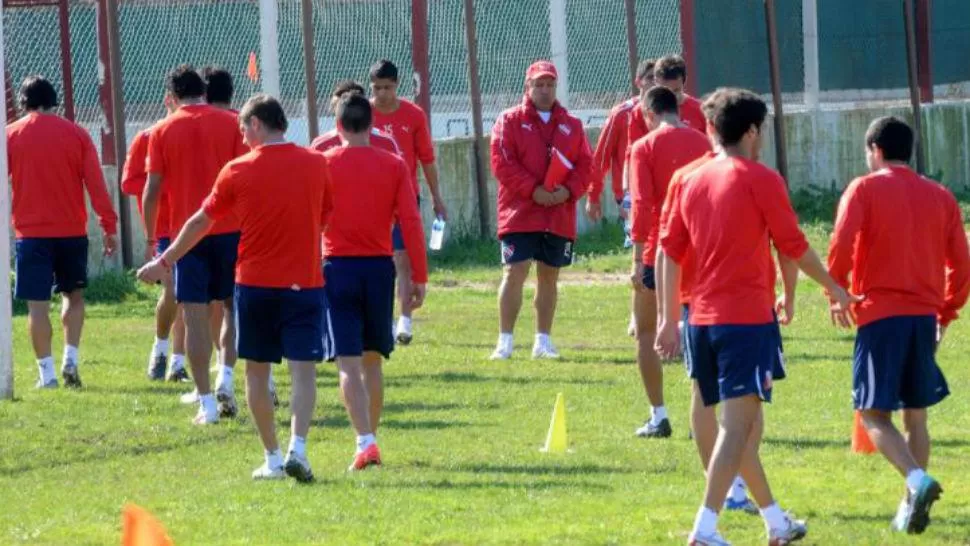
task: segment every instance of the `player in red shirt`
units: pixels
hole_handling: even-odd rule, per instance
[[[397,218],[411,259],[411,292],[408,302],[411,308],[419,308],[424,302],[428,272],[423,229],[409,168],[399,156],[371,147],[372,107],[364,97],[352,93],[340,99],[336,108],[337,126],[345,145],[325,152],[332,176],[333,210],[324,233],[323,251],[325,263],[328,333],[326,345],[338,363],[343,399],[357,436],[357,450],[350,471],[360,470],[382,463],[375,436],[383,408],[382,358],[389,358],[394,346],[392,327],[395,271],[392,256],[391,226]]]
[[[229,112],[203,103],[205,89],[203,79],[191,66],[181,65],[168,75],[167,89],[179,104],[178,110],[154,126],[149,141],[149,176],[143,200],[145,227],[149,240],[153,240],[159,196],[163,190],[169,198],[171,232],[176,232],[200,206],[210,191],[221,168],[229,161],[247,152],[236,117]],[[194,421],[198,424],[215,423],[220,415],[229,417],[237,413],[233,385],[233,367],[236,361],[234,324],[232,320],[233,268],[236,261],[239,232],[238,222],[232,214],[218,221],[206,237],[175,265],[175,283],[176,299],[182,306],[185,318],[187,351],[199,398],[200,410]],[[221,302],[226,311],[220,347],[219,374],[215,397],[211,393],[208,369],[212,348],[208,307],[211,302]]]
[[[335,112],[337,103],[342,97],[350,93],[364,95],[366,90],[354,80],[344,80],[337,83],[332,93],[330,105],[331,111]],[[343,145],[339,131],[335,128],[315,138],[310,147],[320,152],[324,152]],[[400,156],[401,152],[393,136],[383,133],[375,127],[371,129],[371,145],[376,148],[384,150]]]
[[[434,149],[426,113],[416,104],[398,97],[398,68],[389,60],[380,60],[370,68],[371,103],[373,107],[373,126],[394,138],[400,148],[411,175],[416,199],[420,196],[416,167],[420,163],[431,194],[434,215],[447,221],[447,210],[439,188],[438,173],[435,163]],[[409,345],[413,335],[411,319],[412,315],[410,279],[411,265],[399,225],[394,226],[394,260],[398,275],[397,297],[400,308],[400,316],[396,328],[396,340],[403,345]]]
[[[706,120],[702,111],[700,101],[684,92],[684,88],[687,78],[687,68],[686,63],[680,55],[669,55],[657,60],[654,69],[654,81],[656,85],[668,88],[677,95],[680,106],[680,117],[684,124],[702,133],[706,131]],[[628,133],[629,142],[634,142],[646,135],[648,129],[642,113],[634,110],[631,115]]]
[[[679,118],[677,96],[665,87],[656,87],[642,93],[640,104],[650,131],[648,135],[632,144],[628,167],[631,202],[631,237],[633,241],[633,268],[631,278],[634,290],[634,314],[636,321],[637,357],[641,378],[651,406],[651,418],[635,432],[638,437],[668,438],[672,432],[664,403],[663,386],[663,370],[659,357],[653,347],[656,336],[657,305],[654,266],[658,240],[660,211],[671,177],[675,171],[711,150],[711,144],[705,135],[684,125]]]
[[[242,229],[235,275],[236,320],[239,328],[239,357],[246,360],[247,399],[265,451],[265,463],[253,472],[253,479],[281,479],[287,474],[304,483],[314,479],[306,454],[306,440],[316,401],[315,364],[324,359],[323,335],[324,305],[323,280],[319,250],[324,221],[330,204],[330,180],[325,157],[285,140],[287,120],[280,102],[267,95],[257,95],[248,100],[238,117],[247,143],[253,150],[225,165],[201,208],[187,221],[172,246],[139,272],[139,277],[151,283],[169,275],[172,265],[192,251],[221,218],[234,213]],[[278,363],[287,358],[292,379],[292,435],[285,461],[282,456],[276,436],[274,408],[269,388],[270,363]]]
[[[706,493],[689,540],[692,545],[725,544],[717,531],[718,511],[738,471],[753,488],[764,473],[757,455],[762,421],[762,403],[771,399],[772,373],[780,347],[773,313],[774,299],[766,271],[773,266],[768,244],[771,239],[778,250],[798,261],[799,267],[833,294],[836,312],[844,313],[855,300],[830,277],[800,230],[782,179],[777,173],[757,163],[767,106],[752,92],[727,89],[715,98],[713,119],[722,154],[691,173],[661,239],[666,256],[664,277],[671,280],[679,275],[678,264],[690,248],[697,266],[686,338],[691,365],[706,406],[723,403],[720,431],[708,470]],[[775,502],[760,507],[769,531],[769,545],[787,544],[807,534],[804,523],[791,520]],[[679,339],[674,309],[678,307],[675,291],[665,290],[664,313],[657,340],[658,350],[667,357],[678,353]],[[763,491],[752,490],[759,499],[772,498],[766,480]]]
[[[926,474],[930,453],[930,438],[927,426],[927,409],[950,395],[948,385],[934,358],[937,346],[950,322],[954,320],[970,294],[970,256],[960,208],[954,196],[942,185],[918,175],[908,165],[913,151],[914,131],[897,117],[883,117],[872,122],[865,136],[866,158],[870,173],[851,182],[842,197],[828,257],[829,271],[842,287],[848,287],[850,274],[853,292],[865,294],[865,300],[853,306],[858,327],[853,366],[853,402],[877,448],[905,478],[906,493],[892,526],[898,531],[921,534],[930,522],[929,511],[942,492],[939,482]],[[901,435],[892,422],[891,413],[901,407],[907,436]]]
[[[88,250],[86,190],[103,229],[104,256],[112,257],[117,247],[117,217],[108,194],[95,147],[87,130],[53,113],[58,102],[56,92],[51,82],[40,76],[32,76],[24,79],[19,92],[19,102],[27,115],[6,127],[7,153],[12,202],[12,219],[16,240],[15,278],[14,297],[28,301],[28,327],[39,370],[38,388],[57,388],[52,349],[52,328],[49,317],[52,290],[62,295],[62,321],[65,343],[61,374],[67,387],[78,388],[82,386],[78,370],[78,351],[84,320],[84,289],[87,285],[87,264]]]

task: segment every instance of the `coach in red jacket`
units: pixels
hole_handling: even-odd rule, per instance
[[[504,273],[500,291],[500,335],[492,360],[507,360],[512,354],[514,325],[521,306],[523,286],[533,261],[537,261],[536,330],[533,358],[558,358],[558,353],[549,338],[556,306],[559,269],[571,264],[576,233],[576,204],[586,191],[591,169],[591,151],[581,122],[569,114],[556,100],[557,71],[550,61],[537,61],[526,72],[525,95],[521,104],[503,112],[494,125],[491,142],[491,163],[493,173],[498,182],[497,215]],[[542,186],[553,154],[561,153],[573,167],[552,192]]]

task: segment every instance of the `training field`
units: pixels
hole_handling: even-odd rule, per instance
[[[153,291],[139,288],[121,303],[91,303],[81,353],[82,391],[33,391],[36,374],[22,313],[14,318],[18,401],[0,404],[0,544],[99,545],[119,543],[121,505],[135,501],[162,520],[175,544],[684,544],[703,493],[703,478],[694,446],[687,436],[689,386],[679,362],[667,365],[666,386],[674,436],[667,441],[638,440],[632,433],[649,414],[626,329],[630,290],[621,282],[628,267],[627,253],[585,255],[571,271],[562,290],[554,335],[565,360],[537,362],[530,360],[532,310],[526,305],[517,330],[517,354],[510,363],[486,361],[495,341],[497,267],[483,263],[495,252],[479,265],[458,265],[459,256],[435,267],[426,308],[417,316],[415,345],[398,350],[386,368],[387,407],[380,435],[384,469],[347,475],[355,440],[338,397],[335,368],[321,365],[317,411],[307,450],[318,482],[306,487],[293,482],[253,483],[249,472],[261,463],[262,451],[244,406],[238,419],[200,430],[189,424],[196,407],[179,405],[177,395],[188,387],[150,383],[143,377],[153,332]],[[807,544],[900,545],[970,544],[970,411],[967,351],[970,323],[960,319],[951,330],[939,356],[954,396],[930,412],[934,446],[931,470],[946,490],[926,534],[915,538],[891,533],[888,526],[903,492],[903,481],[881,457],[850,454],[851,335],[831,328],[819,287],[806,280],[801,284],[795,324],[784,329],[789,378],[775,385],[775,403],[767,407],[763,459],[781,506],[810,521]],[[559,456],[540,454],[556,393],[565,393],[571,454]],[[764,544],[762,518],[733,513],[722,518],[721,531],[736,544]],[[288,376],[278,367],[284,406],[278,416],[283,446],[288,439]],[[603,241],[579,241],[580,254],[603,247]],[[811,228],[814,245],[822,252],[823,228]],[[55,333],[55,355],[61,354],[60,333]],[[237,394],[244,392],[241,372],[236,379]]]

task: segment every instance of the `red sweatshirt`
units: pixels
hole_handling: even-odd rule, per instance
[[[57,115],[32,112],[7,126],[7,158],[12,189],[12,221],[17,238],[81,237],[87,235],[87,211],[84,194],[86,190],[105,234],[112,235],[117,232],[117,218],[105,182],[96,150],[88,133],[81,127]]]
[[[407,164],[412,182],[415,195],[419,194],[417,171],[418,163],[429,164],[435,162],[435,153],[426,114],[420,107],[411,101],[400,99],[398,110],[390,113],[382,113],[375,107],[373,111],[373,127],[382,133],[391,136],[399,147],[401,155]]]
[[[380,131],[375,127],[371,132],[370,142],[373,147],[387,151],[395,154],[401,156],[402,152],[398,146],[393,136],[385,134]],[[314,139],[310,146],[313,149],[319,152],[325,152],[331,149],[342,145],[343,141],[335,129],[323,134]]]
[[[697,99],[685,93],[683,102],[679,105],[679,117],[687,126],[700,132],[706,135],[706,126],[707,122],[701,109],[701,102]],[[649,131],[646,122],[642,108],[635,108],[631,113],[628,130],[628,141],[632,143],[647,135]]]
[[[134,197],[137,203],[139,213],[143,215],[142,199],[147,178],[148,145],[151,127],[136,134],[129,148],[123,171],[121,182],[121,189],[124,194]],[[170,237],[168,197],[163,191],[160,195],[154,237],[159,238]]]
[[[841,199],[834,233],[831,240],[828,259],[830,274],[844,287],[848,287],[850,272],[852,277],[851,292],[865,296],[865,300],[855,306],[859,326],[892,316],[936,315],[944,327],[957,317],[957,311],[965,304],[970,293],[970,253],[964,231],[961,211],[955,198],[945,187],[920,176],[906,166],[893,166],[856,179],[847,188]]]
[[[610,112],[599,136],[593,156],[593,164],[590,180],[588,198],[591,203],[600,203],[606,175],[610,173],[614,200],[620,202],[624,196],[622,180],[627,149],[630,143],[627,139],[630,117],[633,110],[639,108],[639,97],[633,97],[615,106]]]

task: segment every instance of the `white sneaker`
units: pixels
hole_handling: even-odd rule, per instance
[[[489,358],[489,359],[494,361],[499,360],[507,360],[511,358],[513,351],[513,347],[509,346],[503,346],[502,344],[498,344],[496,348]]]
[[[692,534],[689,538],[688,542],[689,546],[732,546],[718,533],[716,532],[712,535],[706,535]]]
[[[769,532],[769,546],[786,546],[803,538],[807,535],[807,524],[803,521],[787,518],[788,526],[784,529],[771,529]]]
[[[219,422],[219,417],[218,412],[209,412],[204,409],[201,405],[193,421],[193,424],[202,426],[203,425],[215,424]]]
[[[264,462],[261,466],[252,472],[252,479],[257,480],[284,480],[287,476],[282,467],[274,468],[270,468],[267,463]]]
[[[544,343],[536,342],[533,347],[532,356],[533,359],[559,359],[560,355],[551,340]]]
[[[911,506],[909,499],[909,494],[907,493],[902,499],[892,523],[892,529],[899,532],[906,532],[908,524],[910,518]]]
[[[226,418],[233,418],[237,415],[238,411],[233,391],[230,387],[224,385],[217,388],[216,393],[216,399],[218,407],[218,416]]]
[[[194,389],[187,393],[181,395],[179,400],[181,404],[190,405],[199,403],[199,399],[198,390]]]
[[[413,338],[411,320],[401,316],[398,321],[395,330],[395,339],[398,344],[405,346],[409,345]]]

